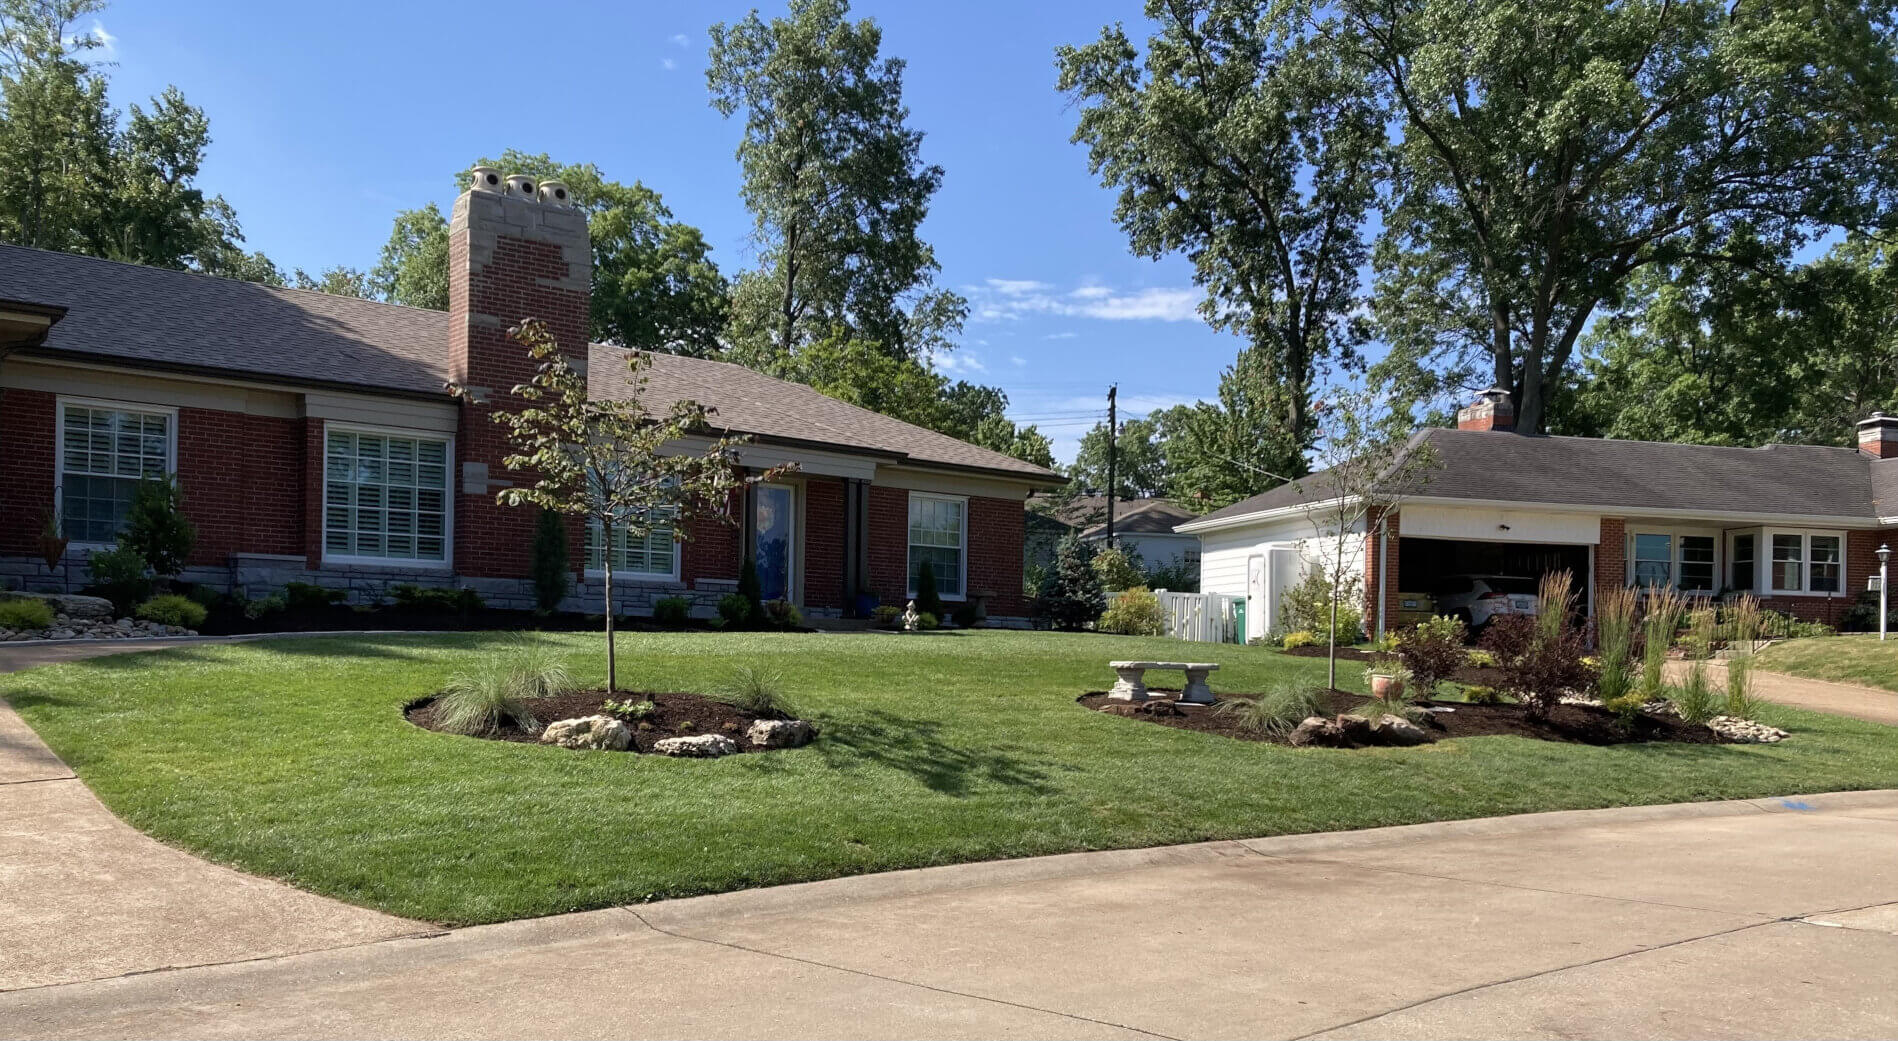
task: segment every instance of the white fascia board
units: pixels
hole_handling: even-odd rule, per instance
[[[1333,507],[1344,501],[1341,497],[1214,519],[1201,519],[1174,526],[1175,533],[1186,534],[1224,530],[1280,520],[1298,516],[1308,516]]]
[[[1523,501],[1413,495],[1404,497],[1401,503],[1416,503],[1449,507],[1496,508],[1528,512],[1584,513],[1617,518],[1703,519],[1728,522],[1730,526],[1757,524],[1786,524],[1803,527],[1870,528],[1889,523],[1898,523],[1898,519],[1887,520],[1858,515],[1797,514],[1624,506],[1608,506],[1589,504],[1528,502]]]

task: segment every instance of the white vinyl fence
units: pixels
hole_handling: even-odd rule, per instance
[[[1172,592],[1161,590],[1156,592],[1165,619],[1166,635],[1182,640],[1213,643],[1242,642],[1237,631],[1235,603],[1242,598],[1229,594]]]

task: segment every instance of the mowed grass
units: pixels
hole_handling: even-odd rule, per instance
[[[1847,683],[1898,691],[1898,633],[1892,639],[1881,642],[1874,636],[1827,637],[1787,641],[1766,648],[1755,656],[1756,667],[1763,670],[1816,679]]]
[[[1518,812],[1898,786],[1892,728],[1773,707],[1766,719],[1795,733],[1781,746],[1570,746],[1497,736],[1401,750],[1298,750],[1178,730],[1083,710],[1075,696],[1109,685],[1109,658],[1178,659],[1188,648],[1166,640],[995,631],[914,635],[699,634],[622,637],[622,682],[635,689],[714,691],[740,664],[780,671],[786,693],[825,729],[808,748],[704,762],[495,742],[420,731],[401,718],[402,704],[433,692],[494,634],[308,638],[114,657],[0,676],[0,691],[116,813],[153,836],[221,862],[394,914],[453,924],[487,922],[660,898],[960,861],[1407,823]],[[1252,647],[1191,645],[1190,657],[1220,661],[1216,691],[1258,691],[1280,676],[1321,680],[1325,662]],[[579,681],[600,684],[604,657],[597,635],[541,636],[567,655]],[[1341,682],[1361,689],[1361,668],[1347,664]]]

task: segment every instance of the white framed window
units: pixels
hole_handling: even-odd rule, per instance
[[[1667,588],[1673,585],[1673,540],[1671,535],[1663,533],[1638,533],[1633,536],[1634,547],[1633,560],[1635,585],[1642,588]]]
[[[1769,582],[1771,594],[1836,596],[1843,592],[1845,570],[1844,537],[1842,532],[1770,530],[1766,533],[1770,556]]]
[[[1678,587],[1682,592],[1711,594],[1715,590],[1716,538],[1712,535],[1700,535],[1682,534],[1678,540]]]
[[[679,550],[673,522],[677,511],[669,507],[655,510],[655,522],[649,532],[642,536],[629,536],[625,527],[616,527],[612,539],[612,565],[615,578],[677,581],[679,576]],[[601,525],[597,519],[588,523],[585,544],[585,570],[590,577],[603,576],[605,564],[602,558]]]
[[[399,563],[404,565],[449,567],[451,560],[451,511],[450,462],[453,450],[449,439],[401,431],[331,425],[326,427],[323,532],[324,560],[346,563]]]
[[[120,530],[139,480],[175,473],[177,410],[158,406],[59,397],[56,436],[59,447],[59,472],[55,490],[61,531],[73,544],[95,546],[112,543]]]
[[[939,597],[946,600],[965,600],[966,596],[967,501],[963,497],[913,492],[909,496],[908,525],[908,596],[915,596],[922,566],[925,561],[929,562]]]

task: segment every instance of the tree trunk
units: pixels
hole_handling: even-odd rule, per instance
[[[607,690],[609,694],[617,693],[615,637],[615,606],[613,585],[612,530],[610,522],[602,520],[602,560],[603,564],[607,677]]]

